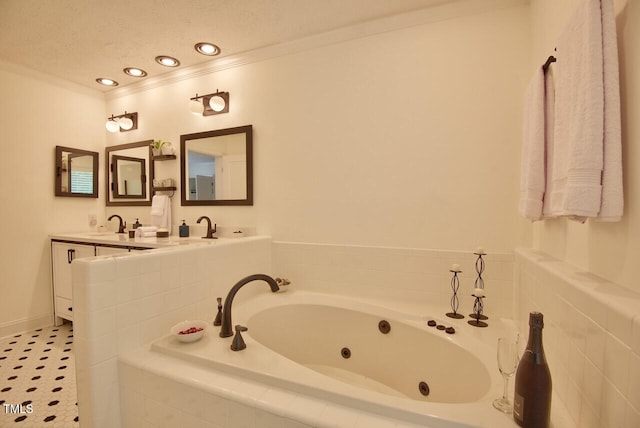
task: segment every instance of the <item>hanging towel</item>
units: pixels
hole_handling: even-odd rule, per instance
[[[622,216],[624,205],[623,190],[621,128],[621,115],[619,81],[619,71],[617,38],[615,16],[612,0],[602,0],[601,5],[602,12],[603,56],[604,66],[603,71],[604,93],[604,162],[602,180],[602,197],[601,208],[597,219],[603,221],[620,221]]]
[[[551,161],[553,170],[552,181],[547,186],[549,207],[547,212],[550,217],[564,216],[581,221],[591,217],[611,221],[620,220],[622,213],[622,180],[619,91],[616,36],[612,0],[583,0],[557,42],[556,93],[554,140],[554,153]]]
[[[555,110],[555,86],[554,67],[550,65],[545,73],[545,153],[545,191],[543,199],[543,206],[542,215],[543,219],[551,217],[550,202],[550,187],[553,182],[553,163],[548,160],[553,159],[555,151],[554,140]]]
[[[519,213],[531,221],[541,220],[543,208],[543,198],[545,190],[545,81],[545,74],[541,66],[534,75],[525,93],[523,113],[523,126],[520,191]]]
[[[151,225],[168,230],[169,234],[171,234],[171,202],[170,198],[166,195],[154,195],[152,200],[151,215]]]

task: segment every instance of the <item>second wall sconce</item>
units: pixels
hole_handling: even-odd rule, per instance
[[[127,113],[125,110],[125,113],[121,115],[116,116],[112,115],[106,122],[106,127],[107,131],[114,133],[119,131],[122,132],[133,130],[138,128],[138,112],[131,113]]]
[[[193,114],[207,116],[225,113],[229,113],[229,92],[222,92],[218,91],[215,93],[199,96],[197,93],[195,97],[191,98],[189,106],[190,110]]]

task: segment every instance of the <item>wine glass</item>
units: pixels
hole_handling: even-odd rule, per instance
[[[510,377],[514,375],[519,361],[518,352],[518,337],[514,338],[502,337],[498,339],[497,355],[497,359],[499,370],[503,377],[504,381],[504,388],[502,397],[493,401],[493,404],[495,408],[505,413],[510,413],[513,409],[512,403],[508,400],[508,381]]]

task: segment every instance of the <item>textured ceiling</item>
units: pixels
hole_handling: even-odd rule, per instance
[[[122,68],[137,67],[146,70],[150,76],[157,76],[172,71],[157,64],[153,59],[160,54],[179,58],[183,67],[211,60],[195,52],[193,45],[198,42],[205,41],[217,44],[223,52],[218,58],[284,42],[319,33],[384,17],[426,8],[456,0],[172,0],[112,0],[108,2],[93,0],[0,0],[0,59],[102,91],[109,90],[94,82],[99,76],[118,80],[120,87],[139,81],[124,74]]]

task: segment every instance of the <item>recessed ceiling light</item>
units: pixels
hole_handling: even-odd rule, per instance
[[[158,63],[164,66],[171,67],[176,67],[180,65],[180,63],[177,59],[167,56],[157,56],[155,59]]]
[[[219,54],[221,49],[217,46],[211,43],[203,42],[199,42],[201,43],[197,43],[194,47],[197,52],[204,55],[210,56],[214,56]]]
[[[118,82],[111,79],[105,78],[99,78],[95,80],[98,83],[107,86],[118,86]]]
[[[128,67],[123,69],[124,73],[131,76],[136,77],[143,77],[147,76],[147,72],[141,69],[132,67]]]

